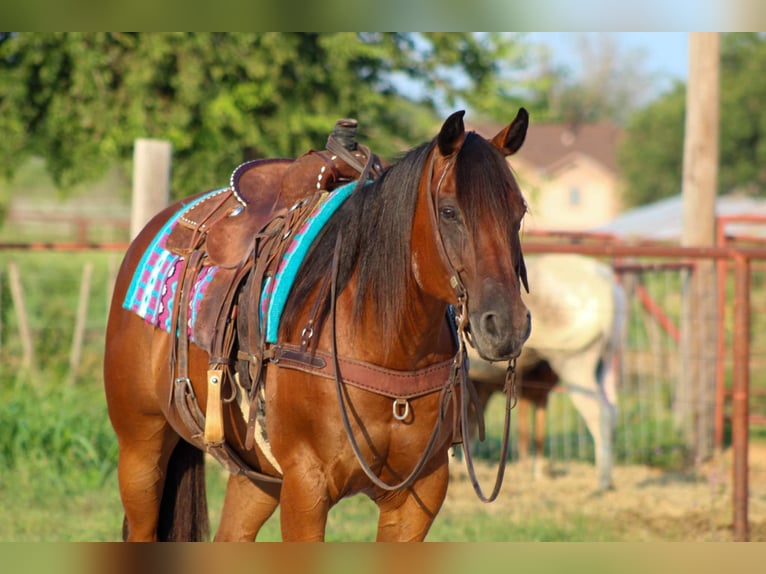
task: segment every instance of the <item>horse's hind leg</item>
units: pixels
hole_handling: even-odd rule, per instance
[[[279,504],[280,486],[276,484],[266,484],[258,485],[243,475],[231,475],[228,481],[221,520],[215,539],[217,541],[254,541],[259,530],[272,514]]]
[[[530,415],[531,404],[528,398],[521,396],[518,400],[518,458],[521,463],[527,460],[530,452],[529,446],[530,442],[529,413]]]
[[[538,402],[535,407],[534,423],[535,441],[535,446],[534,473],[535,479],[539,479],[545,476],[552,476],[552,455],[545,461],[544,445],[546,436],[547,416],[547,398]]]
[[[118,432],[119,447],[118,474],[120,493],[124,508],[127,529],[126,541],[153,541],[158,539],[158,529],[160,510],[167,467],[170,456],[179,439],[177,435],[162,416],[142,418],[141,425],[128,431]],[[114,428],[120,429],[119,422]]]
[[[615,408],[609,402],[596,372],[599,356],[599,348],[594,348],[569,358],[560,360],[560,365],[554,367],[566,383],[566,388],[575,407],[584,420],[594,441],[596,464],[598,472],[598,490],[607,490],[612,488],[612,478],[614,451],[614,442]]]

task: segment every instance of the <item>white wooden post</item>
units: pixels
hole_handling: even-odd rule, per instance
[[[152,139],[136,139],[134,146],[134,157],[131,222],[130,235],[132,240],[153,216],[166,207],[169,201],[169,193],[172,147],[169,141]]]

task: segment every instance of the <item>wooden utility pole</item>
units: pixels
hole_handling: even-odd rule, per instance
[[[683,211],[682,246],[711,246],[715,244],[715,214],[719,153],[719,91],[720,33],[689,33],[689,76],[687,86],[683,173]],[[715,264],[711,261],[700,260],[686,285],[684,296],[681,332],[683,366],[676,401],[676,420],[686,437],[697,460],[704,460],[713,454],[713,432],[714,428],[717,318]]]
[[[169,188],[171,164],[171,145],[168,141],[148,139],[136,139],[134,146],[132,205],[130,235],[132,240],[152,217],[167,206],[169,201]]]

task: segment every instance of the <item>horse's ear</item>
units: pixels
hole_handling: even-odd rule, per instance
[[[465,129],[463,119],[465,111],[461,110],[450,115],[445,121],[437,137],[437,145],[442,156],[448,156],[461,148],[465,135]]]
[[[522,107],[519,110],[515,119],[495,136],[491,141],[505,156],[513,155],[521,148],[526,136],[529,120],[529,116],[527,110]]]

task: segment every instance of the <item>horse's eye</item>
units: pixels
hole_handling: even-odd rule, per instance
[[[442,219],[447,220],[457,220],[457,211],[455,207],[451,206],[441,206],[440,209],[440,215]]]

